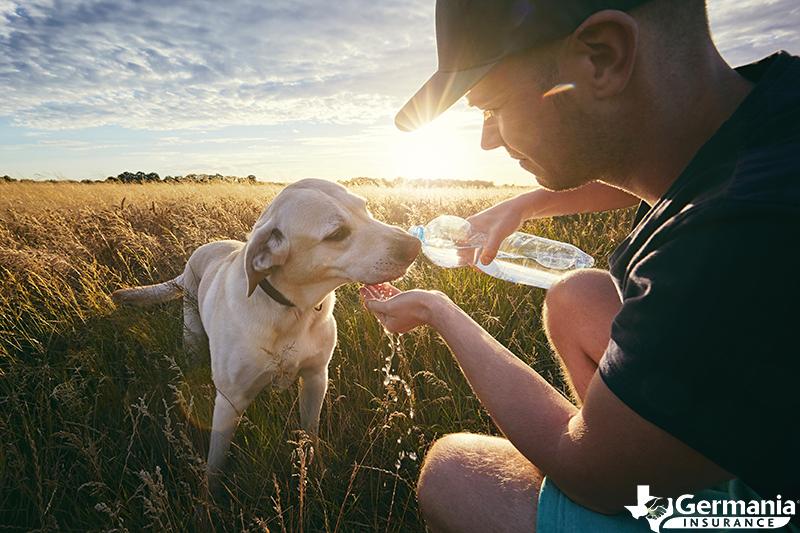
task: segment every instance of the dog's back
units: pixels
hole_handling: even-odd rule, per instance
[[[143,307],[153,305],[175,299],[181,297],[183,293],[183,273],[176,278],[159,284],[117,290],[110,296],[116,304],[134,305]]]

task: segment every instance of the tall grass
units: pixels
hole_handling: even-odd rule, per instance
[[[207,516],[210,531],[337,532],[424,532],[414,493],[421,462],[434,439],[458,431],[498,434],[438,336],[424,327],[402,336],[389,337],[361,304],[356,285],[340,287],[335,312],[340,338],[330,365],[329,389],[322,412],[319,450],[300,431],[296,387],[282,393],[264,391],[247,411],[234,440],[224,478],[225,492],[212,502],[201,497],[213,392],[209,367],[189,368],[182,346],[181,302],[177,301],[148,309],[115,308],[107,295],[118,287],[163,281],[179,274],[192,251],[206,242],[227,238],[245,240],[256,218],[281,187],[263,184],[132,184],[0,183],[0,531],[199,531],[197,516]],[[419,258],[399,287],[441,289],[516,354],[562,389],[559,366],[547,346],[539,316],[545,291],[502,282],[468,269],[442,270]],[[362,187],[353,191],[367,198],[375,218],[405,227],[425,223],[442,213],[467,216],[521,191],[510,189],[433,189]],[[630,226],[631,212],[555,218],[531,223],[524,230],[572,243],[592,254],[601,266]]]

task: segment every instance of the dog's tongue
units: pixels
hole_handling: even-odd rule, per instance
[[[383,284],[371,285],[363,285],[360,289],[360,293],[366,298],[370,298],[380,300],[385,300],[392,297],[396,291],[393,286],[387,283],[381,283]]]

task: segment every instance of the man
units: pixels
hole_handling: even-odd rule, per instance
[[[436,15],[439,70],[397,115],[397,126],[408,131],[427,123],[466,93],[469,104],[484,110],[483,149],[503,147],[544,186],[472,217],[470,222],[490,237],[481,260],[491,262],[501,241],[529,218],[641,205],[633,232],[612,256],[610,273],[593,269],[566,276],[549,290],[545,303],[545,326],[554,349],[563,360],[582,405],[576,408],[439,292],[394,290],[386,300],[364,287],[365,304],[390,331],[407,331],[425,323],[436,329],[448,345],[475,392],[506,438],[456,434],[440,439],[428,452],[418,487],[419,504],[431,531],[649,531],[648,520],[624,509],[637,504],[637,486],[647,485],[651,494],[674,499],[686,493],[709,499],[792,501],[800,500],[800,396],[794,388],[800,373],[793,325],[800,284],[793,271],[800,259],[800,60],[784,53],[735,71],[722,60],[711,39],[703,0],[608,1],[572,0],[438,0]]]

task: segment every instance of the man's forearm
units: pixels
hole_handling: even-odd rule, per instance
[[[504,434],[517,449],[545,473],[557,468],[560,440],[569,431],[569,421],[577,412],[577,408],[573,405],[545,380],[484,330],[452,302],[444,298],[437,298],[432,307],[431,324],[440,334],[453,354],[474,391],[492,418]]]
[[[519,196],[514,201],[520,201],[524,220],[536,218],[544,218],[563,215],[582,213],[601,212],[625,208],[637,205],[640,199],[620,189],[598,182],[593,182],[576,189],[554,192],[543,188],[539,188]]]

